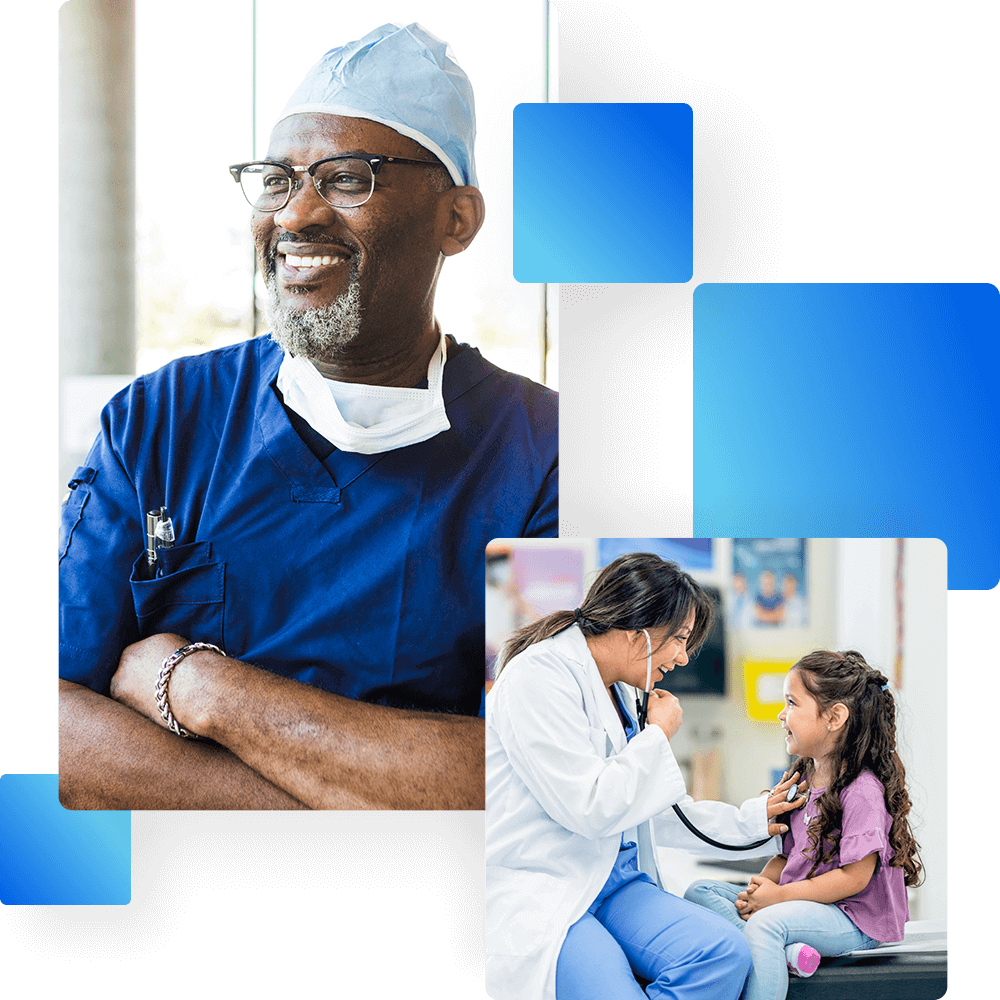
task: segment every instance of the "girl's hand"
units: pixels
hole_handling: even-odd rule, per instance
[[[752,913],[769,905],[782,901],[781,886],[761,875],[753,875],[745,891],[739,894],[735,904],[738,912],[742,919],[747,920]]]

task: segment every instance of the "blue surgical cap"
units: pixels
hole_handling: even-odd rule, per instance
[[[286,105],[280,120],[295,114],[315,112],[367,119],[381,123],[420,143],[440,159],[457,185],[477,185],[474,161],[475,118],[473,93],[470,81],[454,59],[448,44],[415,23],[405,26],[386,24],[357,40],[329,51],[311,68]]]

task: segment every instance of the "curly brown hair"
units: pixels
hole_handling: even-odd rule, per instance
[[[916,886],[922,883],[922,864],[918,855],[919,845],[913,836],[908,819],[912,804],[905,785],[905,769],[896,749],[896,719],[895,700],[886,677],[879,671],[870,667],[860,653],[851,650],[844,652],[816,651],[802,658],[792,667],[817,703],[821,715],[839,702],[850,712],[831,761],[831,782],[816,802],[817,815],[808,828],[812,866],[807,878],[812,876],[819,864],[835,861],[839,850],[842,816],[841,793],[865,770],[872,772],[883,786],[885,806],[892,819],[889,838],[893,856],[889,866],[904,869],[906,886]],[[800,757],[789,770],[800,770],[812,784],[813,759]]]

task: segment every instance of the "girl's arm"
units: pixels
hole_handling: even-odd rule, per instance
[[[760,873],[760,876],[776,883],[777,883],[787,862],[787,856],[780,854],[771,858]]]
[[[873,852],[859,861],[853,862],[816,877],[775,887],[781,892],[781,900],[807,900],[823,903],[834,903],[856,894],[865,889],[873,876],[876,864],[877,853]]]

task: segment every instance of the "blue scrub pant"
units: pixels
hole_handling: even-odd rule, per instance
[[[737,1000],[751,968],[750,952],[743,935],[720,916],[659,889],[647,876],[637,870],[635,845],[624,846],[609,879],[585,915],[570,927],[556,962],[556,1000],[662,1000]],[[632,973],[650,981],[645,994]]]

